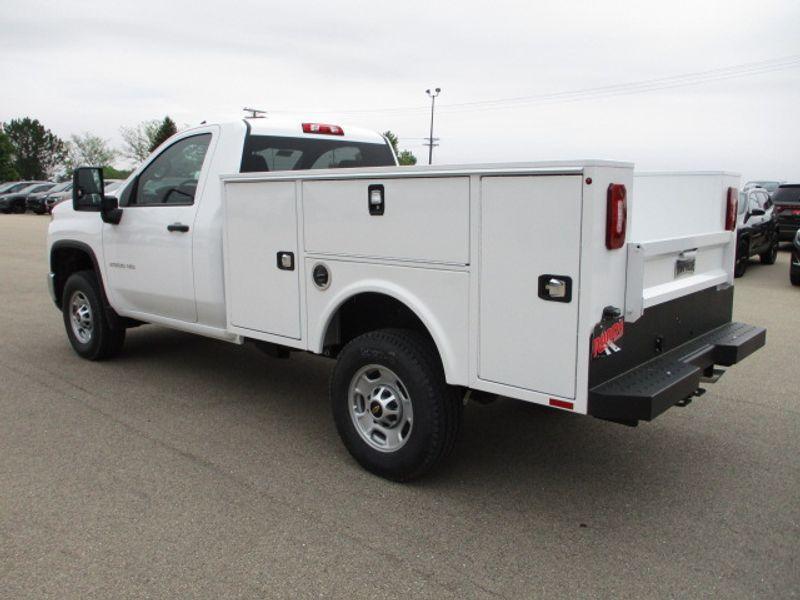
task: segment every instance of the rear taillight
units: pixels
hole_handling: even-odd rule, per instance
[[[608,249],[617,249],[622,247],[625,242],[627,216],[626,195],[626,187],[622,184],[610,184],[608,188],[607,199],[606,245]]]
[[[733,187],[729,187],[727,193],[727,203],[725,225],[725,229],[728,231],[734,231],[736,227],[736,220],[738,200],[738,190]]]
[[[302,123],[302,132],[307,133],[329,135],[335,135],[340,136],[344,135],[344,131],[340,126],[320,123]]]

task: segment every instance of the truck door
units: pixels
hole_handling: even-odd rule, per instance
[[[580,232],[582,197],[581,177],[576,175],[553,176],[483,177],[481,185],[481,220],[479,338],[479,379],[567,398],[574,398],[577,349]]]
[[[124,213],[118,225],[103,224],[103,240],[108,287],[115,306],[122,311],[149,314],[190,322],[197,322],[192,255],[194,218],[205,181],[203,165],[207,164],[212,131],[191,134],[178,140],[165,149],[127,186],[119,202]]]

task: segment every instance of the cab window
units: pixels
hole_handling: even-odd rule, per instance
[[[199,177],[211,138],[211,134],[202,134],[182,139],[170,146],[145,168],[139,176],[133,193],[128,201],[129,206],[177,205],[193,205]]]

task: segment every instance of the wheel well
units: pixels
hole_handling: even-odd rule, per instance
[[[64,287],[69,276],[76,272],[86,270],[92,270],[96,272],[95,262],[89,252],[83,249],[75,247],[68,246],[66,247],[58,247],[52,250],[51,254],[50,265],[51,271],[54,275],[54,280],[55,300],[58,307],[61,308]],[[100,276],[96,273],[99,281]]]
[[[435,343],[427,328],[418,316],[402,302],[385,294],[369,292],[355,295],[341,304],[330,321],[324,337],[324,350],[329,355],[336,356],[343,346],[356,337],[371,331],[387,328],[399,328],[417,331],[424,335],[436,349]]]

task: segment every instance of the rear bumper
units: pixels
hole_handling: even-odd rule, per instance
[[[784,218],[779,217],[777,227],[779,240],[784,241],[788,241],[793,239],[800,225],[800,218]]]
[[[766,338],[766,329],[736,322],[723,325],[697,337],[664,354],[598,385],[589,390],[588,414],[603,419],[632,423],[651,420],[672,406],[692,396],[700,386],[704,372],[709,372],[715,365],[730,366],[740,361],[764,345]]]

